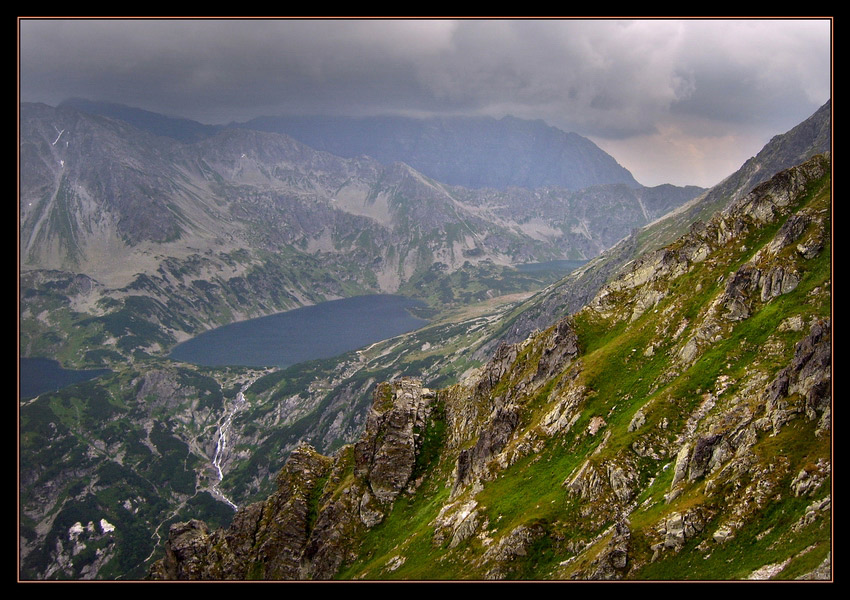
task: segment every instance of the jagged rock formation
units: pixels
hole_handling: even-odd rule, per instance
[[[696,579],[828,578],[831,558],[831,164],[820,155],[769,180],[665,248],[645,256],[600,291],[586,308],[517,344],[503,344],[490,362],[454,387],[432,393],[408,379],[379,387],[363,440],[329,458],[314,458],[330,469],[328,478],[244,511],[273,514],[273,507],[313,494],[317,520],[298,521],[295,544],[280,551],[287,557],[298,556],[298,578],[599,579]],[[188,570],[206,575],[241,558],[220,557],[214,550],[224,533],[207,534],[199,524],[173,526],[165,560],[155,566],[151,576],[164,579]],[[255,565],[273,560],[256,552],[267,541],[242,537],[231,526],[232,548],[245,543]],[[297,477],[295,464],[314,452],[303,447],[281,477]],[[260,567],[235,576],[267,576]]]
[[[308,447],[301,447],[294,450],[278,478],[278,491],[263,504],[251,505],[236,515],[229,529],[211,534],[203,523],[196,521],[171,527],[163,577],[171,579],[244,579],[254,575],[272,579],[297,579],[301,574],[300,559],[308,543],[306,535],[315,516],[314,499],[318,483],[327,477],[331,461]]]

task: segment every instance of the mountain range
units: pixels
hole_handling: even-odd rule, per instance
[[[22,562],[25,578],[140,578],[175,522],[154,577],[253,578],[591,578],[630,577],[686,578],[672,567],[682,547],[699,536],[678,535],[653,572],[642,541],[650,530],[628,524],[636,497],[652,496],[652,527],[680,523],[719,523],[724,510],[713,500],[697,516],[688,512],[707,476],[651,487],[676,455],[718,453],[714,469],[732,449],[743,457],[757,447],[725,435],[716,424],[739,417],[716,410],[705,397],[756,386],[737,370],[720,373],[722,359],[757,365],[752,353],[721,344],[708,369],[699,356],[727,335],[749,348],[768,343],[773,349],[759,376],[770,380],[787,364],[790,393],[781,381],[767,409],[746,398],[801,448],[782,468],[814,474],[788,513],[812,515],[812,548],[786,575],[824,557],[824,481],[829,482],[829,361],[822,356],[829,345],[829,163],[819,158],[769,188],[790,202],[753,201],[752,185],[829,148],[830,105],[771,144],[716,189],[644,187],[620,179],[574,190],[563,184],[525,189],[490,180],[487,187],[453,185],[424,174],[411,164],[319,151],[285,134],[239,127],[202,126],[128,108],[66,104],[57,108],[24,104],[21,114],[21,353],[59,357],[68,365],[110,365],[114,375],[24,402],[21,407]],[[428,300],[435,322],[426,329],[357,353],[285,369],[204,369],[163,359],[175,342],[219,324],[327,299],[374,291],[398,291]],[[563,474],[589,456],[566,496],[541,495],[552,505],[571,505],[569,518],[523,519],[536,512],[516,495],[524,484],[554,488],[551,473],[539,480],[542,453]],[[576,274],[518,303],[548,282],[513,270],[517,262],[598,256]],[[221,490],[212,484],[208,469],[224,413],[232,414],[233,445],[222,461]],[[625,421],[646,397],[653,401],[639,411],[669,436],[646,435],[637,451]],[[725,269],[743,268],[768,241],[771,249],[721,297],[734,318],[716,316]],[[635,336],[648,336],[624,383],[616,365],[630,362]],[[787,363],[795,345],[816,348],[817,362]],[[658,373],[673,355],[682,371],[674,388]],[[790,415],[805,415],[807,438],[783,429]],[[597,568],[585,568],[603,538],[613,549]],[[657,499],[677,488],[684,499],[664,509]],[[465,573],[452,569],[473,557],[482,568]],[[585,469],[599,494],[582,493]],[[222,500],[222,491],[244,508],[235,514]],[[687,389],[690,398],[652,412]],[[421,558],[439,547],[439,566]],[[555,558],[584,569],[553,569]],[[623,409],[596,405],[625,397]],[[588,523],[573,532],[576,515],[586,513]],[[446,120],[425,126],[431,132],[449,127]],[[562,319],[591,302],[574,320]],[[747,325],[734,335],[727,323]],[[708,220],[719,209],[732,216]],[[399,538],[406,522],[418,524]],[[406,552],[382,554],[395,545]],[[741,575],[719,570],[722,579]],[[570,447],[570,460],[556,447]]]
[[[286,135],[229,127],[188,142],[155,134],[173,120],[133,119],[147,128],[73,108],[24,104],[21,109],[21,213],[20,248],[24,290],[39,290],[38,299],[70,277],[86,277],[86,297],[78,298],[80,318],[69,317],[76,323],[105,325],[119,343],[124,332],[104,323],[104,314],[133,323],[115,353],[149,346],[135,330],[143,326],[160,330],[150,341],[162,348],[217,325],[326,300],[366,293],[400,291],[422,297],[435,296],[443,283],[463,266],[475,272],[496,266],[509,291],[533,284],[510,268],[515,264],[564,258],[588,260],[639,226],[655,219],[703,191],[695,187],[662,186],[647,188],[611,183],[575,191],[560,187],[473,190],[440,183],[397,161],[386,165],[368,157],[343,158],[313,149]],[[81,364],[85,359],[54,344],[44,347],[39,321],[24,318],[24,354],[58,356],[69,364]],[[433,279],[426,291],[414,287],[426,277]]]
[[[313,148],[347,158],[367,155],[385,164],[403,162],[429,177],[447,184],[473,188],[540,187],[553,186],[576,190],[600,184],[622,183],[635,188],[640,187],[630,173],[588,139],[547,125],[542,121],[529,121],[507,116],[503,119],[458,117],[420,119],[394,116],[370,117],[278,116],[256,118],[244,123],[232,123],[228,126],[288,135]],[[186,142],[194,142],[213,136],[226,127],[201,124],[190,120],[174,118],[131,107],[76,98],[64,101],[60,106],[74,108],[87,113],[118,119],[148,132]]]

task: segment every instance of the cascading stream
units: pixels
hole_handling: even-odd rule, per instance
[[[218,435],[218,439],[214,456],[212,462],[213,467],[217,470],[218,481],[211,486],[212,492],[229,505],[236,511],[239,507],[234,503],[220,490],[218,486],[223,479],[223,473],[221,465],[228,442],[228,436],[233,419],[237,412],[244,408],[246,404],[245,398],[243,393],[253,382],[252,380],[244,385],[237,395],[233,405],[226,413],[223,420],[220,425]]]

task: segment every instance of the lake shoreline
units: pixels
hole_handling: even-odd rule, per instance
[[[266,316],[237,322],[204,332],[174,347],[167,357],[172,360],[209,367],[237,366],[244,367],[274,367],[283,368],[306,361],[334,357],[409,332],[427,325],[428,321],[412,315],[409,309],[427,306],[421,301],[391,294],[373,294],[333,300]]]

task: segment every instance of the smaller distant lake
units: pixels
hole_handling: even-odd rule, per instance
[[[413,316],[408,309],[426,306],[422,302],[395,295],[367,295],[326,302],[273,315],[230,324],[201,334],[175,347],[169,357],[175,360],[207,366],[274,366],[285,367],[309,360],[332,357],[423,327],[428,321]]]
[[[20,358],[20,399],[31,398],[47,392],[58,390],[72,384],[92,379],[110,373],[110,369],[76,370],[63,369],[57,361],[43,358]]]
[[[552,271],[568,273],[586,264],[588,260],[573,260],[566,259],[562,260],[557,260],[535,263],[530,263],[514,265],[517,270],[521,272],[529,273],[545,271]]]

